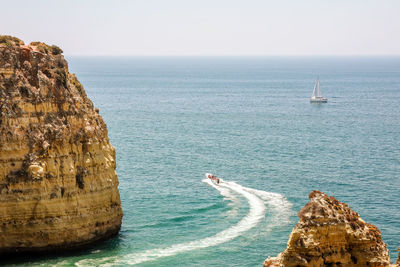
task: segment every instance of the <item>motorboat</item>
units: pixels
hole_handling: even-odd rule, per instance
[[[207,173],[205,174],[206,178],[207,178],[214,182],[215,184],[219,184],[220,182],[220,178],[218,178],[215,174]]]

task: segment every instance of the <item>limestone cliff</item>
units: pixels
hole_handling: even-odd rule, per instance
[[[68,72],[68,66],[60,48],[37,42],[26,45],[18,38],[0,35],[0,254],[21,251],[43,251],[81,246],[117,234],[121,225],[122,213],[116,172],[115,151],[108,138],[106,124],[86,95],[82,86],[74,75]]]
[[[323,193],[318,191],[313,191],[309,196],[310,202],[303,207],[298,214],[300,220],[294,228],[289,238],[286,250],[274,258],[269,258],[264,262],[264,266],[285,266],[289,267],[302,266],[344,266],[366,266],[377,267],[390,266],[389,253],[386,246],[381,239],[381,233],[374,225],[364,222],[357,213],[350,209],[348,205],[340,202],[333,197],[330,197]]]

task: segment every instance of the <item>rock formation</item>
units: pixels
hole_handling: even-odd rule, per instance
[[[271,266],[285,266],[289,267],[302,266],[308,266],[312,267],[323,266],[363,266],[378,267],[389,266],[390,262],[388,249],[381,239],[381,232],[373,225],[365,222],[360,218],[359,214],[350,209],[348,205],[340,202],[333,197],[330,197],[323,193],[318,191],[313,191],[309,196],[310,202],[305,205],[298,214],[300,220],[292,231],[288,241],[286,250],[274,258],[268,258],[264,263],[264,267]]]
[[[395,265],[392,266],[400,267],[400,248],[398,248],[397,251],[399,251],[398,257],[396,262]]]
[[[75,75],[68,72],[68,66],[60,48],[37,42],[26,45],[18,38],[7,36],[0,36],[0,254],[24,251],[45,251],[77,247],[118,234],[121,225],[122,213],[116,172],[115,151],[108,138],[106,125],[89,99]]]

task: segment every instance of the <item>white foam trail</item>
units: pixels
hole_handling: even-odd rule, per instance
[[[205,183],[206,183],[213,187],[220,192],[221,195],[225,197],[225,199],[229,200],[233,202],[237,203],[238,200],[236,196],[232,194],[231,195],[231,190],[228,188],[217,185],[213,183],[210,179],[206,178],[201,181]],[[222,185],[223,180],[221,179],[220,180]]]
[[[237,224],[216,234],[216,235],[199,240],[173,245],[167,248],[159,249],[153,249],[145,251],[141,253],[136,253],[128,254],[123,256],[109,257],[101,259],[89,259],[80,261],[75,265],[80,266],[97,265],[110,266],[124,264],[136,264],[157,259],[157,258],[175,255],[184,252],[218,245],[233,239],[254,227],[264,218],[266,209],[263,201],[257,196],[244,190],[243,187],[233,182],[227,182],[221,181],[219,185],[217,186],[211,183],[220,193],[228,198],[233,198],[233,196],[230,192],[230,190],[242,195],[247,199],[250,206],[250,209],[247,215]]]
[[[263,191],[245,187],[243,189],[251,193],[255,194],[265,201],[267,205],[271,210],[272,215],[280,215],[278,216],[272,216],[272,222],[274,223],[268,225],[269,229],[278,226],[276,225],[283,226],[287,225],[291,222],[290,218],[293,214],[292,203],[287,200],[283,195],[276,193]]]
[[[206,183],[213,187],[220,192],[221,195],[224,196],[224,200],[227,200],[231,202],[227,205],[232,207],[226,214],[231,217],[233,217],[237,215],[239,207],[239,203],[240,201],[237,197],[237,196],[231,193],[232,191],[228,188],[217,185],[207,178],[206,178],[201,181],[205,183]],[[224,181],[220,178],[219,178],[221,183]]]
[[[131,265],[138,264],[143,262],[155,260],[162,257],[172,256],[177,254],[194,250],[218,245],[231,240],[241,235],[256,226],[265,216],[266,208],[264,202],[275,204],[273,197],[283,198],[281,195],[252,189],[244,187],[234,182],[229,182],[221,180],[219,185],[214,185],[212,182],[206,181],[220,192],[224,196],[228,199],[234,200],[234,195],[231,194],[231,190],[241,195],[247,199],[250,207],[248,214],[240,221],[236,224],[220,232],[213,236],[198,240],[179,244],[176,244],[166,248],[145,250],[144,252],[102,258],[98,259],[87,259],[79,261],[74,265],[79,266],[104,266],[127,265]]]

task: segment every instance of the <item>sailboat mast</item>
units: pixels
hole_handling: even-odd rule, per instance
[[[321,97],[320,86],[320,82],[318,77],[316,85],[316,95],[317,97]]]
[[[322,91],[320,87],[320,82],[318,78],[318,96],[321,97],[322,97]]]

